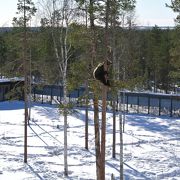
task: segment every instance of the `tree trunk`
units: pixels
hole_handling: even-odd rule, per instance
[[[95,137],[95,143],[96,161],[96,172],[97,180],[101,180],[101,156],[100,141],[100,137],[99,120],[99,113],[98,102],[98,98],[96,94],[96,88],[95,86],[94,93],[94,97],[93,101],[94,109],[94,119]],[[90,3],[89,8],[90,23],[90,27],[92,34],[92,54],[91,67],[94,67],[94,63],[96,59],[96,41],[94,19],[94,0],[90,0],[89,3]]]
[[[23,47],[24,45],[23,53],[24,69],[24,116],[25,114],[24,121],[25,121],[24,128],[24,163],[27,163],[27,131],[28,115],[28,72],[27,55],[27,37],[26,20],[26,13],[25,4],[26,6],[25,0],[24,1],[24,28]]]
[[[97,99],[96,95],[94,95],[94,101],[93,99],[94,107],[94,119],[95,135],[95,144],[96,160],[96,170],[97,180],[101,180],[100,171],[101,173],[100,169],[101,171],[101,161],[99,160],[101,160],[100,156],[101,158],[100,145],[100,139],[99,124],[99,117],[98,112],[99,114],[98,101],[98,97]]]
[[[119,93],[119,121],[120,135],[120,180],[123,180],[123,120],[122,115],[121,100],[121,93]]]
[[[119,68],[116,67],[119,67],[116,60],[116,14],[114,14],[112,20],[112,54],[113,52],[112,56],[113,68],[113,72],[117,72]],[[113,135],[112,152],[112,157],[115,158],[116,156],[116,97],[114,93],[113,98],[113,104],[112,102],[113,110]],[[113,74],[113,78],[114,82],[118,78],[116,74]]]
[[[113,98],[113,138],[112,153],[112,157],[115,158],[116,156],[116,105],[115,98]]]
[[[107,95],[107,86],[103,85],[102,90],[102,121],[101,138],[101,180],[105,180],[105,157],[106,141],[106,117]],[[105,59],[106,59],[104,65],[104,70],[107,71],[108,71],[107,64],[108,57],[109,41],[108,25],[109,21],[109,0],[107,0],[106,3],[106,13],[105,32],[105,46],[106,50]]]
[[[63,86],[64,90],[63,88],[64,95],[63,99],[64,109],[64,172],[65,176],[68,176],[68,170],[67,155],[67,87],[66,78],[64,78],[63,81]],[[64,77],[66,77],[65,75]]]
[[[85,147],[88,151],[88,81],[86,81],[86,100],[85,98],[86,102],[85,117]]]
[[[105,152],[106,142],[105,144],[106,140],[106,108],[107,102],[106,104],[107,94],[107,86],[104,86],[103,84],[102,99],[102,122],[101,137],[101,180],[105,180]]]

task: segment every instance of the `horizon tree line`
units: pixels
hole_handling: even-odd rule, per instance
[[[25,108],[25,153],[24,162],[27,163],[27,131],[28,113],[27,108],[28,94],[30,91],[30,79],[32,78],[40,83],[51,84],[59,84],[63,85],[64,98],[63,104],[59,107],[63,109],[64,121],[64,174],[68,176],[68,161],[67,118],[68,113],[67,94],[69,90],[85,84],[88,92],[90,89],[94,94],[93,104],[94,108],[95,142],[96,156],[96,168],[97,179],[105,180],[105,156],[106,122],[106,101],[107,91],[113,91],[116,95],[119,89],[140,90],[150,90],[156,92],[160,89],[166,92],[171,91],[174,87],[179,85],[180,79],[179,73],[180,67],[179,43],[178,38],[179,32],[179,14],[176,20],[178,26],[172,30],[169,29],[163,30],[156,26],[149,30],[140,30],[136,28],[134,18],[136,0],[104,0],[100,1],[92,0],[79,0],[73,1],[63,0],[41,1],[41,9],[44,15],[41,19],[41,27],[31,32],[28,23],[36,11],[34,4],[31,0],[18,0],[17,9],[22,16],[13,18],[14,29],[11,31],[0,34],[0,62],[1,64],[0,75],[9,77],[18,76],[24,76],[25,80],[24,90]],[[93,79],[92,72],[99,63],[104,62],[106,71],[107,58],[111,60],[113,64],[109,73],[111,88],[110,90]],[[165,5],[171,8],[176,12],[180,13],[180,6],[179,1],[174,0],[171,5]],[[102,95],[102,118],[100,122],[99,118],[99,103],[98,99]],[[121,162],[120,179],[123,180],[123,162]],[[85,147],[88,149],[87,142]],[[88,109],[88,100],[87,102],[87,111]],[[114,107],[117,103],[113,103]]]

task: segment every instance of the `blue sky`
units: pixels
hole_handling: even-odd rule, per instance
[[[170,0],[137,0],[136,15],[136,24],[141,25],[145,25],[145,26],[149,25],[150,26],[154,26],[155,24],[159,26],[172,26],[174,25],[174,21],[173,20],[176,16],[176,14],[172,12],[172,10],[168,8],[165,7],[165,3],[169,3],[170,5]],[[17,0],[0,0],[0,26],[11,26],[12,18],[17,15],[16,14],[17,4]],[[39,0],[33,0],[33,2],[37,2]]]
[[[137,18],[137,22],[141,25],[148,25],[155,26],[153,25],[166,26],[173,26],[174,24],[174,19],[176,16],[176,14],[169,8],[165,7],[165,3],[170,4],[170,0],[137,0],[136,14]]]

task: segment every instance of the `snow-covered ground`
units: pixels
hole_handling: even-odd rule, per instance
[[[63,179],[80,180],[92,180],[96,179],[95,153],[94,140],[93,111],[89,111],[89,151],[84,148],[85,141],[84,136],[85,126],[84,128],[85,111],[82,109],[77,109],[78,112],[68,117],[68,169],[69,175],[66,179],[63,174],[64,169],[63,162],[63,118],[59,113],[57,108],[53,105],[33,104],[30,125],[28,128],[28,164],[23,164],[24,152],[23,146],[24,144],[24,117],[23,102],[11,101],[13,102],[0,102],[0,180],[59,180]],[[126,119],[124,138],[124,174],[125,180],[176,180],[180,179],[180,119],[175,118],[151,116],[132,114],[127,114]],[[112,158],[112,114],[110,111],[107,115],[106,167],[106,180],[111,179],[111,175],[114,174],[115,179],[119,180],[119,123],[117,117],[117,141],[116,150],[117,154],[115,159]]]

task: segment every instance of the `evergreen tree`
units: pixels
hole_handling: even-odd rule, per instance
[[[23,28],[23,57],[22,55],[23,63],[24,83],[24,99],[25,103],[24,107],[25,113],[25,117],[24,134],[24,162],[27,163],[27,132],[28,114],[28,98],[30,87],[29,87],[31,82],[29,82],[30,69],[27,54],[28,47],[27,44],[27,23],[29,22],[33,15],[35,15],[36,9],[33,2],[30,0],[18,0],[17,7],[18,12],[16,13],[22,15],[18,18],[15,17],[13,20],[16,25],[18,25]]]
[[[4,74],[5,76],[3,67],[4,66],[7,58],[7,53],[6,55],[7,51],[7,46],[5,41],[3,37],[3,36],[0,35],[0,65],[1,63],[0,72],[0,77],[1,79]]]
[[[170,8],[176,13],[178,13],[178,14],[175,21],[177,23],[177,27],[176,27],[173,40],[173,45],[170,52],[171,56],[171,62],[170,62],[173,68],[169,75],[173,82],[173,84],[178,85],[180,84],[180,52],[180,42],[179,38],[180,34],[180,0],[171,0],[171,4],[170,5],[166,4],[166,6]]]
[[[169,6],[166,2],[166,6],[170,8],[176,13],[178,13],[178,14],[175,21],[179,24],[180,24],[180,0],[171,0],[171,4]]]
[[[171,70],[170,56],[171,41],[171,37],[170,30],[167,29],[167,30],[162,31],[161,36],[161,43],[160,50],[159,67],[159,78],[158,87],[163,90],[167,93],[170,88],[170,81],[169,74]]]
[[[172,84],[173,86],[176,85],[180,85],[180,39],[179,41],[180,33],[180,27],[178,26],[177,26],[174,32],[173,39],[173,44],[171,48],[170,53],[171,58],[170,60],[170,64],[172,68],[171,70],[170,68],[169,76],[171,79]]]

